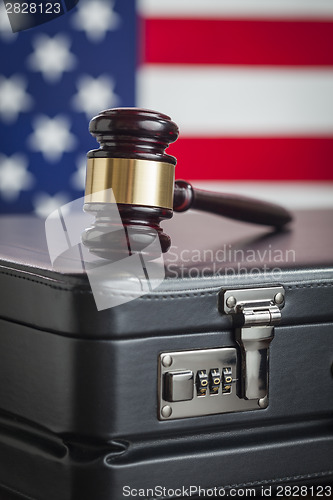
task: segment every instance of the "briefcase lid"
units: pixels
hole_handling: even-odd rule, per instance
[[[221,217],[194,212],[175,214],[172,220],[163,223],[163,229],[171,236],[172,244],[170,249],[163,257],[163,275],[150,279],[145,271],[152,269],[151,263],[144,261],[139,291],[124,287],[133,262],[129,254],[125,262],[115,262],[120,275],[99,295],[104,297],[100,308],[92,290],[92,281],[87,278],[87,268],[76,244],[52,263],[45,233],[45,221],[34,216],[4,216],[0,218],[0,317],[43,330],[80,337],[103,338],[155,335],[180,331],[189,333],[230,328],[230,319],[222,315],[217,306],[219,293],[223,289],[283,285],[287,293],[282,323],[293,324],[332,320],[333,255],[332,210],[295,211],[293,223],[280,233],[271,229],[229,220]],[[100,265],[99,276],[107,276],[105,269]]]

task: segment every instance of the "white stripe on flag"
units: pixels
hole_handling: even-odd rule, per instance
[[[158,110],[167,114],[179,125],[182,133],[194,136],[254,136],[309,135],[313,136],[332,135],[333,131],[333,69],[271,69],[263,68],[191,66],[185,68],[173,66],[145,65],[138,72],[138,89],[137,100],[138,106]]]
[[[146,17],[160,17],[171,18],[175,17],[196,18],[205,18],[213,16],[247,18],[251,17],[260,18],[272,17],[295,18],[318,18],[333,17],[333,0],[139,0],[138,6],[140,14]]]
[[[265,181],[256,182],[208,181],[194,181],[193,185],[198,188],[210,191],[229,193],[251,197],[270,202],[279,204],[291,210],[300,209],[321,209],[333,207],[333,182],[316,182],[312,183],[306,182],[281,182],[277,181],[271,182],[263,182]]]

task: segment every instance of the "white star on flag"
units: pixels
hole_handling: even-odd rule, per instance
[[[76,29],[85,31],[87,38],[92,42],[100,42],[105,38],[106,32],[117,29],[120,24],[120,17],[117,13],[113,11],[114,2],[112,1],[107,2],[104,0],[82,0],[78,5],[78,10],[76,14],[73,18],[73,25]]]
[[[77,60],[75,56],[70,51],[70,46],[71,44],[69,38],[61,34],[51,37],[46,34],[41,34],[33,39],[34,52],[27,58],[27,64],[30,69],[34,71],[40,71],[47,82],[51,83],[55,83],[59,81],[65,71],[70,71],[76,66]]]
[[[19,113],[30,110],[32,106],[33,101],[30,95],[26,91],[27,84],[25,79],[21,75],[17,75],[7,78],[0,75],[0,116],[3,122],[8,123],[13,123],[17,118]]]
[[[44,218],[48,217],[51,213],[66,204],[70,201],[68,197],[63,193],[59,193],[53,196],[46,193],[38,193],[34,198],[33,203],[35,208],[34,211],[39,217]]]
[[[32,150],[39,151],[41,152],[46,160],[50,162],[57,162],[65,152],[73,151],[77,143],[76,137],[70,132],[70,122],[64,115],[59,115],[54,118],[50,118],[45,115],[40,115],[35,119],[33,124],[34,132],[28,138],[28,144]]]
[[[78,80],[77,84],[78,92],[73,98],[72,103],[75,110],[85,112],[88,119],[92,118],[96,114],[102,110],[118,105],[120,100],[118,96],[113,91],[115,84],[113,79],[106,75],[102,75],[97,78],[94,78],[88,75],[84,75]]]
[[[5,201],[12,202],[16,200],[22,190],[28,190],[32,188],[35,182],[34,177],[31,173],[27,171],[28,163],[25,156],[18,153],[11,156],[0,155],[0,192],[1,196]]]
[[[82,155],[77,158],[76,165],[77,169],[72,175],[70,179],[70,183],[73,188],[79,191],[80,191],[84,190],[85,186],[86,172],[87,158],[83,155]]]

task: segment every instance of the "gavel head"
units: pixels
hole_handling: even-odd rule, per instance
[[[94,226],[86,231],[82,238],[85,245],[94,253],[103,257],[109,258],[109,249],[116,246],[116,235],[114,231],[110,232],[110,225],[115,224],[110,215],[110,207],[115,201],[128,239],[131,234],[137,250],[141,251],[158,235],[163,253],[167,251],[171,244],[169,236],[159,227],[161,221],[172,217],[176,158],[165,153],[165,149],[178,138],[178,127],[167,115],[148,110],[135,108],[115,108],[102,112],[91,120],[89,130],[100,144],[100,148],[88,153],[86,185],[84,211],[95,213],[96,219]],[[132,246],[128,240],[128,248]]]

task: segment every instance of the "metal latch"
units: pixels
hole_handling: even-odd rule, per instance
[[[227,290],[223,294],[223,308],[225,313],[234,316],[236,325],[235,338],[241,349],[242,361],[241,372],[240,397],[250,400],[257,399],[261,407],[268,407],[269,347],[274,335],[274,326],[281,321],[281,309],[284,305],[285,297],[285,292],[282,286]]]

